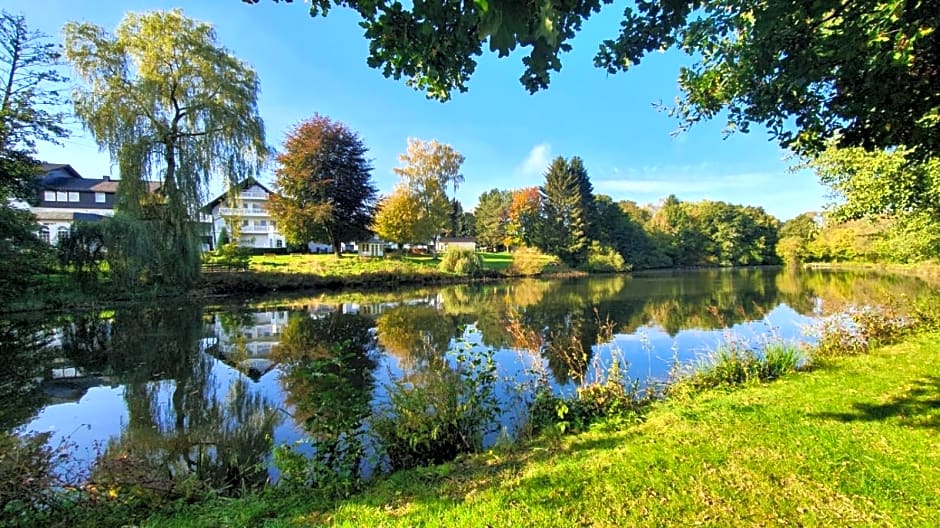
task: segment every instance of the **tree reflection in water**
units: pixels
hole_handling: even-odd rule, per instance
[[[369,318],[356,314],[343,314],[337,307],[333,312],[312,315],[305,313],[292,313],[273,355],[280,364],[283,372],[281,382],[286,394],[286,402],[292,406],[295,419],[304,426],[313,444],[312,460],[308,467],[315,473],[299,477],[305,480],[321,481],[331,472],[346,471],[357,478],[361,470],[364,450],[362,431],[363,422],[371,413],[371,402],[374,383],[373,371],[376,367],[372,329],[374,322]]]
[[[120,436],[108,442],[93,472],[94,479],[131,487],[147,483],[164,489],[185,480],[223,492],[234,493],[262,486],[268,479],[267,459],[272,448],[273,429],[281,417],[262,395],[252,391],[246,378],[237,376],[230,380],[219,379],[217,371],[218,360],[200,349],[207,335],[200,306],[150,307],[116,312],[111,320],[91,317],[77,317],[64,334],[63,351],[85,371],[106,372],[114,383],[123,384],[129,419]]]

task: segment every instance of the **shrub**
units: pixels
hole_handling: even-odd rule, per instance
[[[805,361],[805,357],[801,349],[794,345],[781,342],[767,343],[761,351],[733,339],[728,339],[713,352],[701,358],[684,369],[679,370],[677,377],[668,388],[668,392],[674,394],[723,386],[734,386],[754,382],[761,382],[773,380],[798,369]]]
[[[915,308],[912,317],[902,317],[893,308],[881,306],[876,307],[853,308],[840,316],[828,318],[815,327],[815,332],[818,339],[813,351],[813,356],[820,359],[863,354],[869,352],[872,347],[894,343],[917,327],[930,328],[930,318],[925,316],[923,311]]]
[[[53,491],[59,482],[53,470],[53,450],[46,445],[49,433],[22,437],[3,432],[0,436],[0,517],[6,520],[2,526],[33,526],[41,519],[54,514],[61,505],[61,497]]]
[[[542,273],[546,265],[552,262],[552,260],[535,248],[526,247],[516,250],[513,254],[513,261],[509,271],[514,275],[529,276],[538,275]],[[553,260],[557,263],[557,257]]]
[[[646,403],[639,395],[639,384],[637,380],[626,380],[618,362],[614,362],[608,371],[605,380],[588,383],[577,388],[576,397],[566,398],[554,395],[546,382],[537,390],[529,409],[529,424],[532,432],[556,431],[561,434],[582,431],[600,420],[622,420],[628,418],[638,419],[642,406]]]
[[[440,264],[440,270],[446,272],[469,276],[478,276],[482,275],[484,267],[482,258],[474,250],[463,248],[449,248],[444,255]]]
[[[250,251],[237,245],[237,243],[231,242],[217,248],[214,253],[207,253],[203,254],[203,263],[237,270],[248,270],[250,259]]]
[[[617,251],[610,247],[602,245],[595,240],[590,247],[587,260],[582,268],[588,271],[595,272],[620,272],[627,271],[628,267],[623,258]]]
[[[389,401],[372,419],[372,430],[387,455],[392,469],[398,469],[445,462],[454,459],[458,454],[479,451],[485,434],[492,430],[499,409],[495,393],[497,376],[492,350],[477,352],[468,346],[454,354],[455,368],[445,364],[426,368],[397,380],[388,387]]]

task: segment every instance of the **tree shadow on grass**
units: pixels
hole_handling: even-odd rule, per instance
[[[854,412],[836,413],[817,413],[813,416],[845,422],[868,421],[880,421],[897,418],[907,425],[937,429],[940,429],[940,377],[934,376],[928,376],[913,382],[913,387],[883,403],[853,402]]]

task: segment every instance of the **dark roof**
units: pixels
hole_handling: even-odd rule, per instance
[[[244,190],[254,185],[256,185],[260,187],[270,194],[274,194],[269,188],[258,181],[253,177],[248,177],[235,185],[234,188],[240,190]],[[209,202],[204,206],[204,211],[211,211],[212,208],[223,200],[227,195],[228,191],[221,194],[217,197]]]
[[[41,177],[41,186],[45,189],[67,191],[90,191],[110,193],[116,192],[119,180],[107,178],[96,179],[84,178],[73,168],[67,164],[42,163],[41,167],[44,173]],[[158,182],[147,182],[151,192],[156,191],[162,185]]]

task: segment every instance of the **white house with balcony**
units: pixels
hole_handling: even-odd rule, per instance
[[[204,209],[211,218],[211,238],[212,244],[210,248],[214,248],[223,229],[232,237],[235,230],[241,232],[237,245],[248,248],[285,248],[286,244],[284,237],[277,229],[276,221],[271,217],[267,207],[269,197],[273,192],[253,178],[249,177],[208,203]],[[236,192],[234,196],[229,195]],[[237,225],[237,229],[232,229]]]

